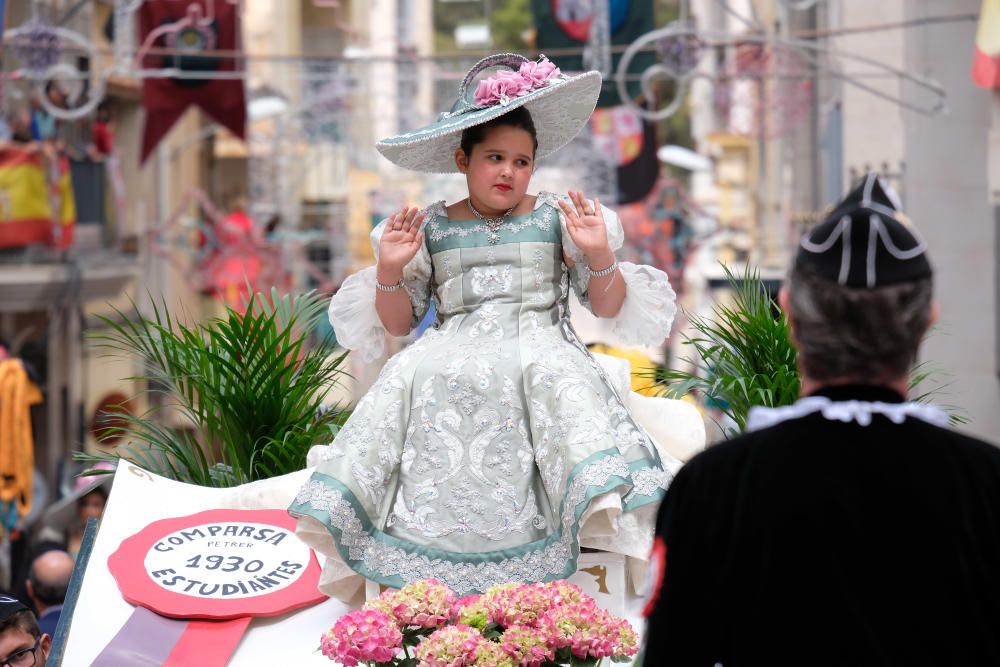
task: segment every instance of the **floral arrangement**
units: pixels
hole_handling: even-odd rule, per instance
[[[501,70],[479,82],[474,94],[474,99],[476,106],[481,108],[501,104],[506,105],[511,100],[532,91],[548,85],[550,80],[558,78],[561,74],[560,69],[545,57],[541,56],[538,61],[528,61],[521,64],[518,71]]]
[[[458,597],[446,586],[434,580],[420,580],[397,590],[387,590],[376,599],[368,601],[362,609],[343,615],[321,639],[322,654],[347,666],[390,667],[519,667],[594,666],[606,657],[616,662],[628,662],[638,649],[638,638],[628,621],[608,613],[577,586],[561,580],[549,583],[504,584],[493,587],[481,595]]]

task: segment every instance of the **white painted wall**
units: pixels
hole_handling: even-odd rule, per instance
[[[946,401],[964,408],[973,421],[965,430],[1000,444],[1000,383],[997,372],[997,253],[996,224],[989,196],[988,170],[991,130],[996,133],[997,94],[976,87],[969,76],[977,24],[968,21],[913,28],[906,32],[905,61],[908,71],[934,78],[948,90],[947,112],[930,118],[911,113],[905,115],[906,202],[909,214],[926,237],[936,274],[936,292],[941,311],[940,325],[924,346],[924,357],[954,374]],[[908,19],[979,12],[980,0],[906,0],[904,17]]]

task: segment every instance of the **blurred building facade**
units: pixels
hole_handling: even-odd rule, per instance
[[[993,441],[1000,441],[1000,396],[998,274],[997,206],[1000,201],[999,141],[1000,109],[996,92],[979,89],[969,77],[981,0],[850,0],[789,3],[776,0],[691,0],[691,16],[699,28],[715,36],[729,34],[706,58],[715,76],[694,81],[690,98],[693,136],[700,151],[715,158],[715,171],[691,176],[694,196],[718,215],[724,238],[712,260],[747,261],[780,278],[802,229],[814,223],[862,174],[873,169],[886,177],[901,196],[903,207],[929,242],[936,271],[936,291],[942,318],[928,337],[922,359],[939,370],[925,389],[941,388],[934,400],[957,407],[971,421],[962,428]],[[739,95],[739,89],[720,96],[726,78],[719,71],[751,53],[737,44],[741,36],[770,35],[799,40],[817,57],[802,65],[772,56],[770,74],[790,81],[810,72],[808,85],[779,88],[760,82],[757,94]],[[761,119],[770,116],[772,131],[762,131]],[[909,77],[924,77],[930,85],[920,85]],[[943,88],[943,103],[933,90],[934,85]],[[761,96],[770,93],[771,101],[761,105]]]

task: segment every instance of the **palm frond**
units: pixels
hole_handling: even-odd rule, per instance
[[[684,344],[691,346],[695,354],[683,360],[691,367],[691,371],[661,368],[647,369],[639,373],[658,388],[658,394],[674,399],[696,393],[711,407],[718,409],[736,425],[735,434],[744,431],[749,410],[754,406],[777,407],[795,402],[799,396],[800,382],[796,361],[797,353],[791,343],[788,320],[770,297],[756,270],[747,269],[741,279],[724,266],[725,273],[733,293],[732,305],[716,304],[710,317],[688,314],[693,335],[685,335]],[[944,394],[948,384],[939,383],[926,390],[921,389],[945,372],[926,362],[915,366],[910,377],[911,401],[929,402]],[[968,416],[958,407],[938,404],[948,412],[952,425],[968,423]],[[728,436],[735,433],[721,429]]]
[[[198,325],[186,325],[171,315],[164,303],[154,304],[150,316],[143,316],[133,302],[129,314],[116,310],[117,319],[102,318],[107,329],[91,337],[94,345],[111,355],[138,358],[146,370],[135,378],[148,384],[147,393],[163,392],[169,397],[163,405],[140,416],[124,414],[120,426],[108,430],[107,437],[125,438],[115,454],[84,455],[78,458],[91,462],[119,457],[161,475],[190,483],[209,486],[231,486],[302,469],[310,446],[330,441],[332,424],[338,423],[342,410],[326,408],[324,400],[343,374],[344,354],[334,355],[332,335],[310,344],[310,336],[326,313],[326,300],[314,291],[292,298],[272,290],[270,295],[253,294],[243,312],[229,308],[223,316]],[[163,416],[171,414],[191,424],[192,428],[169,426]]]
[[[642,374],[660,388],[659,394],[676,398],[692,393],[698,394],[732,420],[738,431],[744,430],[749,409],[754,406],[775,407],[792,403],[798,398],[799,380],[796,364],[796,353],[790,342],[788,321],[770,297],[756,270],[747,269],[741,279],[724,266],[725,273],[733,293],[732,304],[717,304],[709,317],[687,314],[694,333],[685,337],[683,343],[691,347],[694,353],[684,360],[692,370],[650,369]]]
[[[916,365],[911,372],[908,385],[910,400],[923,403],[933,403],[948,413],[949,421],[952,426],[957,426],[970,423],[970,418],[964,409],[955,405],[940,403],[940,397],[946,394],[951,382],[942,382],[941,379],[949,376],[948,372],[931,362],[925,361]]]

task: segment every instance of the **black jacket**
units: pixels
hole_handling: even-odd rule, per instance
[[[657,547],[666,552],[664,570],[649,606],[644,666],[839,665],[1000,665],[1000,450],[989,444],[909,416],[899,424],[880,414],[869,425],[833,420],[814,412],[712,447],[692,459],[677,475],[658,514]],[[889,390],[870,387],[844,387],[817,392],[834,400],[901,402],[903,398]]]

